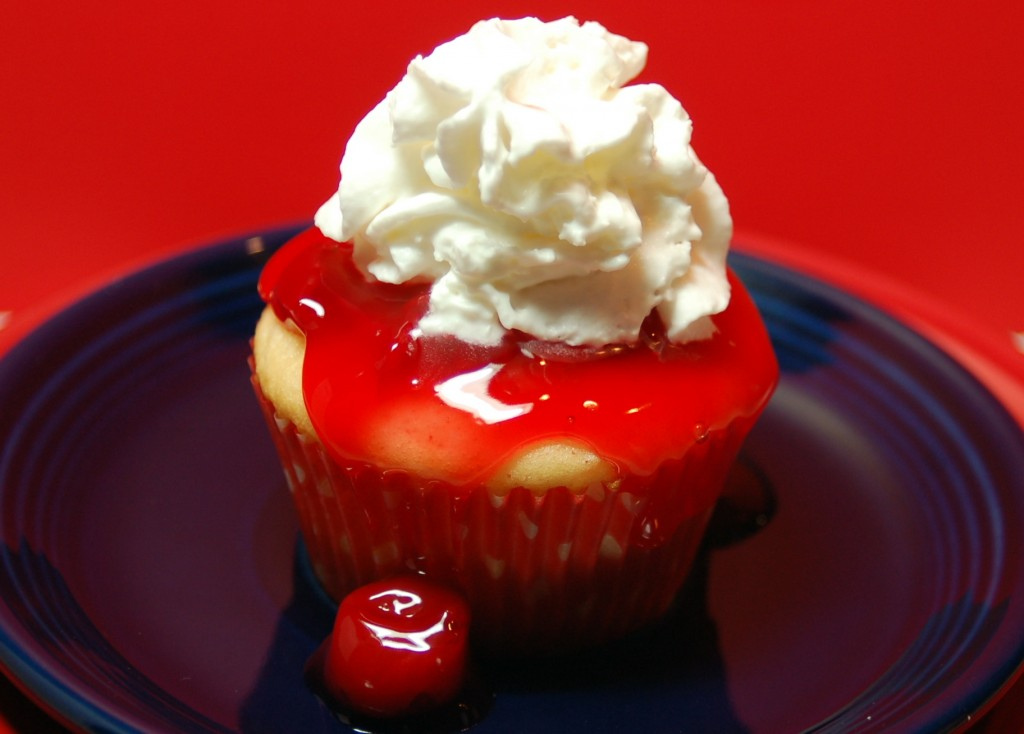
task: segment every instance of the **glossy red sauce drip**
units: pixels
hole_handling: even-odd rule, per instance
[[[336,457],[375,464],[384,468],[407,468],[401,454],[411,445],[429,455],[432,477],[463,485],[483,481],[516,451],[539,438],[558,437],[579,440],[622,469],[641,474],[652,473],[664,460],[682,455],[689,445],[737,418],[761,410],[777,380],[777,366],[764,325],[744,287],[730,271],[732,298],[728,310],[714,317],[717,333],[710,339],[679,344],[667,343],[657,318],[650,318],[640,344],[598,350],[532,341],[527,335],[511,331],[500,346],[486,349],[446,337],[415,338],[413,329],[427,306],[428,285],[393,285],[369,282],[352,263],[350,245],[335,243],[313,228],[290,241],[271,259],[260,278],[260,292],[283,322],[290,320],[306,335],[303,387],[307,410],[322,442]],[[486,404],[484,413],[450,406],[453,401]]]
[[[346,709],[374,717],[398,717],[419,714],[451,702],[461,692],[467,672],[470,615],[467,602],[451,589],[429,582],[421,576],[405,576],[372,583],[357,589],[344,598],[339,606],[332,634],[328,642],[323,666],[324,686],[333,699]]]

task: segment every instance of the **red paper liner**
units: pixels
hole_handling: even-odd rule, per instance
[[[667,462],[651,477],[631,477],[610,485],[596,484],[580,494],[559,486],[538,494],[520,487],[501,497],[482,486],[466,488],[355,462],[342,466],[316,441],[279,416],[261,393],[254,374],[253,383],[279,453],[313,568],[328,594],[337,600],[359,585],[405,572],[423,573],[459,588],[469,601],[473,616],[474,644],[492,652],[526,654],[577,648],[617,638],[665,614],[690,570],[711,512],[752,419],[709,434],[678,460]]]

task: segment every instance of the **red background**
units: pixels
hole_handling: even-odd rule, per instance
[[[0,34],[0,88],[3,104],[0,144],[0,310],[19,311],[124,264],[218,236],[309,216],[334,187],[343,144],[355,122],[398,80],[407,61],[487,15],[556,17],[575,12],[652,46],[646,79],[662,82],[680,98],[695,120],[695,146],[730,195],[740,235],[758,234],[869,266],[997,327],[1024,329],[1022,222],[1024,90],[1024,6],[1015,2],[928,2],[785,0],[720,0],[714,3],[592,2],[582,7],[557,0],[481,4],[458,0],[424,6],[399,0],[382,5],[321,0],[270,3],[236,0],[138,3],[126,11],[96,0],[43,0],[9,6]]]
[[[663,82],[683,103],[695,120],[695,148],[723,184],[732,204],[741,245],[822,273],[898,312],[956,350],[966,345],[985,352],[977,366],[1009,402],[1020,397],[1024,360],[1012,334],[1023,330],[1024,120],[1024,4],[1015,1],[763,0],[541,2],[354,3],[337,0],[186,0],[123,4],[41,0],[7,4],[0,29],[0,312],[0,349],[45,315],[119,272],[205,240],[308,218],[335,187],[343,144],[355,123],[399,79],[409,58],[464,30],[479,17],[535,14],[548,19],[568,14],[600,21],[615,32],[650,43],[651,53],[645,80]]]

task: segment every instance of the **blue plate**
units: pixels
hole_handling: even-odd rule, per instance
[[[957,729],[996,696],[1024,654],[1024,435],[998,402],[946,354],[881,312],[827,285],[764,261],[736,254],[731,259],[763,310],[784,369],[780,389],[745,449],[744,464],[757,479],[759,532],[714,534],[674,614],[663,624],[626,642],[573,659],[484,669],[497,694],[493,707],[474,732],[656,732],[931,731]],[[303,664],[330,629],[332,611],[308,577],[280,470],[247,381],[248,337],[261,306],[253,286],[266,257],[295,230],[280,230],[224,243],[156,265],[98,291],[43,325],[0,361],[0,665],[42,704],[82,730],[112,732],[347,732],[302,681]],[[718,528],[736,520],[738,499]]]

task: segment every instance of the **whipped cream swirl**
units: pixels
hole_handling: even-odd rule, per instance
[[[355,261],[367,276],[389,283],[432,282],[428,309],[418,326],[423,334],[451,334],[474,344],[495,344],[513,328],[544,340],[596,346],[637,341],[644,319],[656,309],[674,342],[706,337],[714,330],[708,317],[725,309],[730,298],[725,263],[732,230],[728,204],[718,184],[690,147],[692,123],[680,103],[658,84],[627,85],[646,65],[647,46],[610,33],[598,23],[566,18],[553,22],[527,19],[480,21],[467,33],[412,61],[402,81],[358,124],[342,158],[340,190],[319,209],[315,222],[328,238],[353,242]]]

